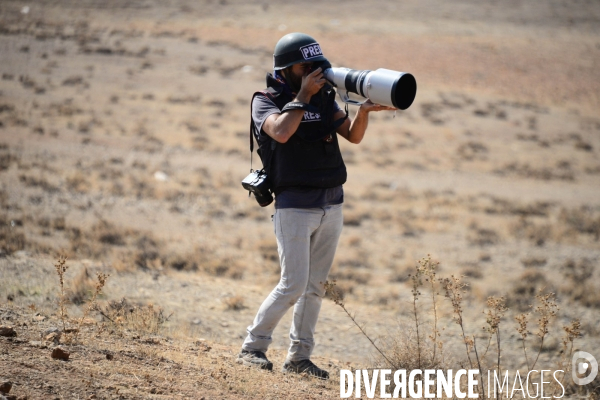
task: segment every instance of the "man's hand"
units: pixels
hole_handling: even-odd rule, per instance
[[[369,98],[360,106],[353,120],[349,118],[337,129],[338,133],[352,143],[357,144],[361,142],[365,134],[368,124],[368,114],[372,111],[383,111],[387,110],[395,112],[396,108],[373,103]],[[344,112],[340,110],[334,115],[334,119],[342,118],[344,116]]]
[[[368,113],[368,112],[375,111],[393,111],[397,110],[396,108],[378,104],[373,103],[370,99],[367,99],[360,107],[359,111],[361,110]]]
[[[307,103],[309,103],[312,96],[319,92],[326,82],[326,80],[323,76],[322,70],[320,67],[315,70],[307,74],[302,77],[302,82],[301,87],[297,96],[295,100]]]

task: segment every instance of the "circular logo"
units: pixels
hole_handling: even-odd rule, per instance
[[[578,351],[573,354],[572,361],[572,377],[575,384],[580,385],[585,385],[591,383],[596,377],[598,373],[598,364],[596,359],[589,353],[582,351]]]

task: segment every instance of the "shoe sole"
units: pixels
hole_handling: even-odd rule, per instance
[[[272,371],[273,367],[273,366],[272,362],[268,362],[267,364],[260,364],[252,363],[247,361],[242,358],[237,358],[236,361],[239,364],[250,367],[257,368],[265,370]]]
[[[327,380],[329,379],[329,375],[328,375],[325,377],[320,376],[312,374],[305,372],[300,372],[295,370],[289,369],[285,369],[287,368],[283,367],[282,366],[281,371],[283,374],[287,374],[291,373],[300,375],[305,374],[311,377],[312,377],[323,380]]]

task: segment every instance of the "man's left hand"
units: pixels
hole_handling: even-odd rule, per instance
[[[378,104],[373,103],[370,99],[368,99],[360,105],[360,110],[369,113],[367,112],[376,111],[393,111],[397,110],[396,108]]]

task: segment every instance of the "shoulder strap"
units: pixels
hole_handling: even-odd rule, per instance
[[[254,135],[258,136],[261,132],[256,132],[256,127],[252,118],[252,103],[255,96],[259,94],[263,94],[271,100],[276,104],[275,99],[276,95],[273,94],[277,91],[273,88],[269,87],[261,91],[255,92],[251,100],[250,104],[251,110],[250,130],[249,131],[250,135],[249,140],[250,138],[250,151],[252,154],[254,147]]]
[[[253,172],[252,165],[252,161],[254,146],[254,140],[258,140],[255,138],[261,133],[256,131],[257,129],[251,116],[249,133],[250,147],[250,161],[251,165],[250,168],[250,172]],[[252,116],[252,103],[256,95],[261,94],[266,96],[276,104],[276,96],[279,94],[277,90],[271,87],[269,87],[261,91],[255,92],[250,103],[251,111]],[[271,150],[269,156],[268,162],[262,167],[267,169],[270,164],[274,150],[276,146],[276,142],[271,138],[269,138],[271,142]]]

